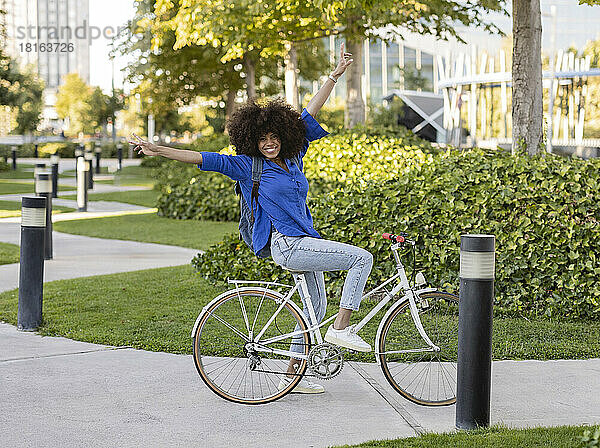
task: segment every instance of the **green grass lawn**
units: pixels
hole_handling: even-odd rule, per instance
[[[142,186],[150,188],[154,186],[155,181],[151,176],[151,168],[149,168],[138,166],[126,166],[120,171],[114,172],[114,180],[95,180],[95,182],[112,185],[125,186]],[[67,170],[62,173],[62,175],[69,176],[76,176],[76,170]],[[107,167],[101,167],[101,174],[108,174],[108,170]]]
[[[142,349],[178,353],[191,353],[190,331],[202,307],[219,294],[232,287],[227,284],[214,284],[200,277],[190,265],[50,282],[44,285],[44,323],[40,329],[40,334],[60,336],[83,341],[120,346],[129,345]],[[532,320],[503,318],[494,318],[493,359],[574,359],[600,357],[600,346],[597,342],[600,331],[600,321],[562,321],[543,319]],[[16,290],[0,294],[0,319],[15,325],[18,297]],[[369,343],[374,340],[379,318],[375,317],[361,332]],[[374,304],[366,303],[353,317],[353,323],[365,316]],[[350,360],[375,361],[371,353],[349,356]],[[340,299],[332,298],[328,306],[328,315],[337,311]],[[231,350],[224,333],[222,350]]]
[[[151,176],[151,168],[149,168],[138,166],[123,167],[123,169],[115,173],[114,181],[99,181],[121,186],[137,186],[154,187],[155,180]]]
[[[34,187],[33,180],[30,182],[21,182],[0,180],[0,194],[28,193],[34,193]]]
[[[100,193],[91,193],[87,196],[90,201],[114,201],[144,206],[152,208],[156,206],[156,204],[159,192],[154,190],[143,190],[139,191],[128,191],[122,192]],[[64,199],[76,199],[76,195],[60,196]]]
[[[31,179],[33,182],[33,173],[34,165],[28,164],[19,164],[17,160],[17,170],[13,171],[12,169],[5,171],[0,171],[0,179]]]
[[[579,426],[564,426],[548,428],[541,427],[525,429],[513,429],[498,427],[473,431],[448,434],[426,434],[422,436],[403,439],[374,441],[356,445],[346,445],[337,448],[475,448],[539,448],[543,447],[552,448],[567,448],[590,447],[599,445],[584,445],[580,440],[584,431],[593,429],[593,427],[583,425]]]
[[[16,217],[21,216],[21,201],[4,201],[0,200],[0,218],[12,217]],[[75,211],[75,209],[67,207],[54,205],[52,209],[53,214],[58,213]]]
[[[185,220],[176,220],[158,216],[154,213],[129,215],[113,217],[56,222],[53,227],[57,231],[95,237],[137,241],[165,244],[200,249],[204,249],[222,240],[224,234],[237,231],[237,223]]]
[[[0,265],[6,264],[17,263],[20,257],[20,247],[17,245],[6,243],[0,242]]]

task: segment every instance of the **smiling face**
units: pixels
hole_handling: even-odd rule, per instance
[[[258,145],[259,150],[265,157],[269,159],[273,159],[277,158],[281,149],[281,143],[279,138],[275,133],[269,132],[263,136],[259,138]]]

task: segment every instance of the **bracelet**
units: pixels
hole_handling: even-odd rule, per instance
[[[330,73],[328,77],[330,79],[335,83],[337,83],[337,81]]]

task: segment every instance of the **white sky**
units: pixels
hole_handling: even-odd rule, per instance
[[[101,28],[111,26],[115,29],[119,26],[124,26],[134,13],[133,0],[89,0],[89,8],[90,26],[96,26]],[[94,86],[100,86],[108,95],[111,91],[111,63],[108,55],[110,50],[110,45],[111,41],[103,37],[98,39],[93,40],[90,49],[90,84]],[[126,58],[115,58],[114,65],[115,88],[121,88],[123,85],[123,75],[120,70],[125,66],[127,62]]]

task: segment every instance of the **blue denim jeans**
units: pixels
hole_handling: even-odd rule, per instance
[[[298,237],[285,236],[273,228],[271,239],[271,252],[274,262],[285,268],[300,271],[304,271],[308,289],[318,323],[325,317],[327,303],[323,271],[329,271],[348,270],[340,301],[340,307],[358,311],[366,282],[371,271],[373,263],[373,255],[365,249],[343,243],[306,236]],[[304,298],[299,290],[304,306],[304,314],[310,322],[310,318]],[[302,352],[302,346],[294,343],[290,351]]]

